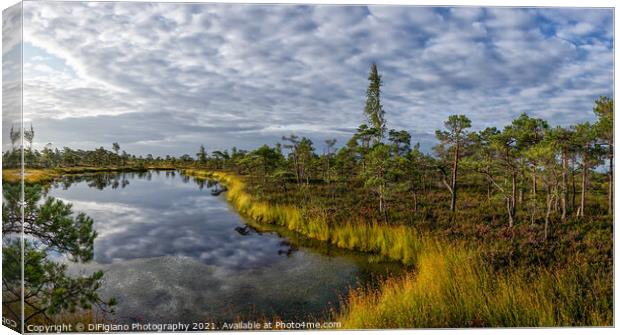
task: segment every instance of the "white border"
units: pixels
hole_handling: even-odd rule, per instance
[[[406,5],[433,6],[489,6],[512,7],[597,7],[614,8],[614,23],[616,2],[612,0],[591,0],[587,1],[579,0],[520,0],[506,0],[502,1],[482,0],[405,0],[398,1],[392,0],[369,0],[365,1],[321,0],[308,1],[274,0],[269,1],[253,0],[239,1],[231,0],[209,1],[190,1],[169,0],[161,2],[226,3],[301,4],[349,4]],[[365,333],[372,334],[410,334],[414,332],[426,334],[461,334],[465,333],[476,334],[507,334],[511,335],[524,333],[533,334],[543,334],[548,335],[569,333],[579,335],[584,334],[615,334],[614,328],[519,328],[515,329],[499,328],[484,328],[482,329],[451,329],[385,330],[337,331],[320,331],[321,334],[361,334]],[[615,195],[614,204],[617,209],[620,199],[617,195],[620,188],[614,176],[614,189]],[[0,0],[0,6],[3,10],[18,2],[13,0]],[[614,296],[614,324],[617,325],[618,315],[618,298]],[[614,24],[614,64],[618,61],[618,54],[615,48],[615,38],[618,34],[618,26]],[[266,332],[225,332],[228,333],[263,334]],[[614,123],[616,130],[620,128],[620,122],[616,116]],[[618,260],[618,251],[614,243],[614,261]],[[614,283],[617,283],[617,266],[614,270]],[[614,66],[614,89],[617,84],[617,79]],[[618,157],[618,143],[616,143],[614,157]],[[158,2],[146,0],[130,0],[134,2]],[[614,228],[614,241],[616,241],[617,232]],[[2,329],[5,334],[8,328],[3,326]],[[285,331],[282,333],[302,333]],[[187,334],[185,333],[164,333],[168,334]],[[66,1],[84,1],[82,0],[62,0]],[[615,215],[614,220],[614,227],[617,222]],[[221,334],[224,332],[208,332]],[[124,2],[122,1],[110,1],[114,2]],[[0,107],[2,101],[0,96]]]

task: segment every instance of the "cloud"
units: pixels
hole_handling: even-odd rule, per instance
[[[12,146],[10,136],[10,129],[15,126],[19,127],[21,116],[21,52],[21,36],[22,16],[21,5],[19,4],[5,9],[2,14],[2,44],[3,48],[2,61],[2,137],[2,151],[9,150]]]
[[[3,17],[2,32],[2,36],[3,54],[7,54],[17,46],[21,44],[22,10],[22,6],[19,4],[12,6],[3,11],[2,15]]]
[[[334,136],[342,142],[363,120],[363,108],[369,63],[377,61],[384,80],[384,103],[389,127],[408,129],[427,149],[432,145],[434,129],[439,128],[450,113],[470,114],[476,129],[491,125],[501,127],[522,112],[550,119],[551,124],[568,124],[592,119],[591,107],[595,97],[613,93],[612,11],[607,9],[561,9],[449,8],[381,6],[330,6],[119,3],[25,3],[25,43],[36,50],[25,62],[25,116],[38,130],[38,144],[106,146],[117,138],[123,146],[138,153],[175,154],[190,152],[202,142],[211,150],[236,146],[247,148],[278,141],[281,136],[292,132],[312,137],[317,143]]]
[[[369,267],[377,272],[377,263],[367,264],[361,257],[351,253],[317,249],[315,244],[310,251],[304,239],[288,241],[274,232],[254,230],[245,225],[244,219],[230,209],[223,195],[214,198],[208,189],[199,189],[194,179],[187,182],[179,174],[161,171],[143,175],[136,173],[113,174],[106,176],[71,176],[51,187],[48,195],[72,204],[74,213],[85,212],[94,220],[94,227],[98,234],[95,240],[93,261],[86,263],[65,262],[72,274],[90,274],[97,270],[104,270],[103,284],[99,292],[104,299],[115,298],[119,301],[114,317],[116,322],[134,322],[139,319],[154,322],[175,322],[202,319],[207,315],[210,320],[229,320],[237,315],[252,319],[272,313],[287,319],[300,315],[305,317],[323,312],[327,304],[338,304],[338,298],[350,288],[365,284],[360,275],[367,272]],[[102,182],[128,180],[128,187],[95,189],[88,187],[97,181]],[[244,228],[243,234],[234,228]]]
[[[282,260],[284,256],[279,253],[282,240],[275,234],[260,235],[253,233],[243,236],[237,233],[234,229],[245,225],[244,221],[237,215],[229,211],[224,199],[213,197],[208,189],[199,189],[194,182],[184,183],[167,174],[154,173],[149,176],[157,181],[152,183],[132,175],[124,175],[130,186],[117,189],[106,188],[94,192],[86,186],[92,181],[87,177],[81,182],[77,182],[67,189],[61,189],[62,184],[55,187],[50,195],[72,205],[75,213],[86,212],[95,222],[94,229],[99,232],[95,244],[95,261],[101,264],[106,264],[141,258],[162,257],[168,255],[190,257],[209,265],[214,265],[227,269],[251,269]],[[170,197],[165,202],[161,196],[164,192]]]

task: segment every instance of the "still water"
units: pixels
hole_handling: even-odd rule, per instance
[[[94,245],[94,261],[88,264],[71,266],[71,271],[88,273],[98,269],[105,270],[105,282],[100,292],[104,298],[115,297],[118,302],[115,314],[108,317],[115,322],[169,322],[234,321],[278,318],[287,321],[307,321],[317,319],[329,319],[329,309],[338,308],[339,300],[352,286],[371,285],[381,276],[398,271],[397,264],[378,261],[371,256],[344,251],[325,244],[309,240],[275,226],[258,225],[240,216],[225,200],[225,193],[214,197],[212,190],[218,186],[171,171],[150,171],[146,173],[104,173],[67,177],[52,185],[48,195],[73,203],[74,212],[83,212],[93,218],[98,235]]]

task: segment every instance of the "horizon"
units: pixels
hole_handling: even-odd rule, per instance
[[[376,62],[383,80],[382,99],[389,128],[407,130],[427,153],[436,142],[434,133],[450,114],[465,114],[472,119],[472,131],[491,126],[502,128],[522,113],[547,120],[551,126],[566,125],[595,120],[592,108],[596,97],[613,95],[613,11],[609,9],[441,7],[377,6],[139,3],[24,3],[24,127],[35,127],[34,148],[51,145],[79,149],[110,148],[114,141],[130,154],[161,156],[194,155],[202,143],[209,151],[236,148],[250,150],[264,144],[272,146],[290,133],[311,138],[320,153],[325,139],[336,138],[340,148],[364,120],[363,111],[369,64]],[[4,65],[15,57],[20,45],[5,40]],[[4,73],[5,89],[15,79],[12,73]],[[7,98],[2,109],[16,108]],[[7,137],[11,125],[3,124],[3,130]]]

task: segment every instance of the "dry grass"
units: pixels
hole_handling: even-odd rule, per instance
[[[301,209],[291,205],[271,204],[264,201],[256,201],[254,197],[245,191],[244,183],[241,177],[221,172],[211,172],[196,170],[184,170],[186,174],[198,177],[211,178],[220,182],[228,188],[226,195],[229,202],[241,213],[259,222],[277,224],[311,238],[331,243],[341,248],[378,254],[407,265],[415,265],[417,256],[427,243],[432,243],[432,239],[420,234],[413,228],[402,226],[389,226],[374,222],[370,223],[362,222],[347,222],[336,225],[330,225],[325,218],[318,215],[309,216]]]
[[[329,225],[326,219],[315,213],[311,216],[291,205],[272,204],[257,200],[246,191],[241,177],[225,173],[186,169],[185,174],[217,180],[228,187],[227,198],[238,211],[260,222],[274,223],[313,238],[332,243],[342,248],[374,253],[415,266],[416,270],[402,277],[388,279],[377,289],[358,289],[350,292],[341,311],[335,313],[334,318],[342,322],[345,328],[360,329],[459,327],[480,327],[579,326],[608,326],[613,324],[612,293],[613,281],[605,276],[593,274],[586,262],[576,262],[566,268],[557,270],[520,268],[500,273],[483,264],[477,252],[455,242],[448,243],[420,234],[412,228],[401,226],[387,226],[376,223],[348,222],[337,225]]]
[[[461,248],[444,246],[426,251],[420,255],[416,272],[400,278],[392,278],[385,281],[378,290],[362,289],[351,291],[342,310],[334,316],[347,328],[357,329],[382,328],[519,327],[584,326],[612,326],[613,322],[611,300],[604,302],[598,299],[611,285],[607,278],[595,277],[588,286],[581,281],[586,270],[575,266],[556,271],[537,269],[532,272],[519,269],[509,273],[496,273],[481,263],[476,255]]]
[[[169,170],[174,169],[174,167],[162,166],[153,166],[137,167],[125,166],[117,167],[113,166],[107,167],[95,167],[82,166],[78,167],[69,167],[57,168],[41,169],[25,168],[24,182],[29,183],[45,183],[50,182],[63,175],[70,174],[77,174],[103,172],[120,172],[143,171],[151,169],[162,170]],[[2,176],[4,182],[20,182],[20,169],[3,169]]]

